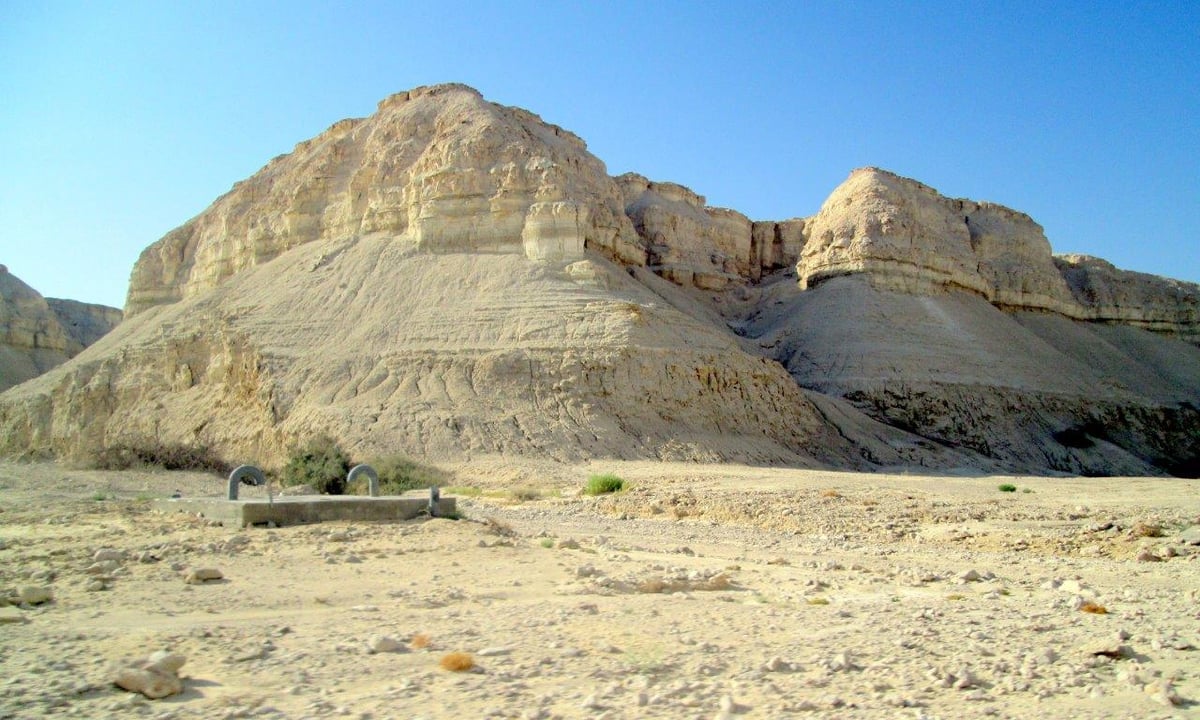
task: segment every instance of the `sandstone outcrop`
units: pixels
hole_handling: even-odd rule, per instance
[[[66,361],[110,331],[121,319],[121,311],[109,307],[44,297],[0,265],[0,391],[36,376]]]
[[[269,164],[143,253],[132,272],[125,321],[80,357],[0,395],[0,452],[86,456],[120,443],[205,446],[231,459],[280,465],[292,444],[330,434],[360,460],[397,452],[444,459],[523,453],[567,462],[592,457],[716,460],[853,468],[905,467],[1095,474],[1200,474],[1200,359],[1196,285],[1120,271],[1096,259],[1053,256],[1041,227],[1026,215],[998,205],[946,198],[918,182],[872,168],[855,171],[812,218],[773,222],[707,206],[703,197],[682,186],[630,174],[613,179],[580,139],[524,110],[494,105],[463,85],[421,88],[386,99],[369,119],[345,120]],[[73,342],[61,327],[53,342]]]

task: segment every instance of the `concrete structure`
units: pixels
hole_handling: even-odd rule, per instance
[[[153,500],[152,507],[163,512],[186,512],[217,521],[226,526],[239,527],[272,523],[278,526],[341,520],[402,521],[414,518],[429,510],[430,502],[429,497],[379,497],[309,495],[301,496],[278,497],[273,500],[263,499],[233,500],[218,498],[181,498]],[[436,515],[440,517],[453,516],[456,511],[456,498],[442,498],[437,499]]]

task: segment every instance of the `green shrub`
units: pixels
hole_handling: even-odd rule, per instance
[[[166,444],[156,441],[145,440],[118,444],[101,449],[92,459],[90,467],[100,470],[124,470],[157,467],[167,470],[183,470],[207,472],[225,476],[233,467],[209,447],[178,444]]]
[[[436,467],[420,463],[402,455],[390,455],[367,463],[379,474],[380,495],[399,495],[410,490],[423,489],[434,486],[443,487],[454,478],[451,474]],[[366,478],[359,478],[347,491],[353,494],[366,494],[368,486]]]
[[[617,476],[612,474],[604,474],[600,475],[594,475],[589,478],[584,490],[585,494],[592,495],[598,495],[616,492],[624,488],[624,480]]]
[[[1002,492],[1016,492],[1017,488],[1015,485],[1006,483],[998,486],[998,489]]]
[[[332,438],[321,436],[311,440],[305,445],[294,450],[291,454],[281,473],[281,483],[285,486],[309,484],[322,494],[342,495],[346,488],[346,477],[351,465],[350,458]]]

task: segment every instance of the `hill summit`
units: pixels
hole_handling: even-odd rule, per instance
[[[875,168],[857,169],[812,218],[756,222],[735,211],[713,208],[688,188],[631,174],[613,178],[580,138],[524,110],[492,104],[466,85],[439,85],[393,95],[366,119],[344,120],[268,164],[197,216],[146,249],[133,269],[123,324],[72,360],[0,396],[0,451],[84,456],[122,442],[202,445],[238,459],[277,465],[292,444],[319,434],[335,437],[361,459],[397,451],[437,459],[520,453],[567,461],[593,457],[718,460],[863,469],[904,466],[1098,474],[1200,473],[1200,286],[1122,271],[1091,257],[1054,257],[1040,227],[1030,217],[997,205],[946,198],[921,183]]]

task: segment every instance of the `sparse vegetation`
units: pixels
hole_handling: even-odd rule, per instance
[[[144,440],[117,444],[101,449],[92,459],[89,465],[92,469],[116,471],[156,467],[166,470],[182,470],[208,472],[220,475],[227,474],[233,467],[209,447],[162,443],[155,440]]]
[[[473,669],[475,666],[474,660],[470,654],[461,652],[451,652],[441,658],[439,665],[444,669],[453,672],[464,672]]]
[[[550,549],[554,547],[554,540],[550,538],[542,538],[539,543],[542,548]]]
[[[436,467],[420,463],[402,455],[396,454],[377,459],[368,463],[378,474],[381,495],[399,495],[411,490],[424,489],[434,486],[442,486],[453,479],[451,474]],[[356,480],[346,491],[351,494],[367,494],[367,480],[363,478]]]
[[[284,486],[291,486],[307,484],[313,486],[320,494],[341,495],[346,491],[346,477],[351,465],[350,458],[332,438],[321,436],[311,440],[305,445],[293,451],[281,473],[281,481]]]
[[[430,647],[432,641],[429,635],[422,633],[417,633],[410,639],[410,646],[414,649],[424,649]]]
[[[625,485],[624,479],[612,474],[591,475],[584,489],[584,493],[588,495],[598,495],[612,493],[622,490]]]
[[[998,485],[998,490],[1002,492],[1016,492],[1017,486],[1013,484],[1006,483]]]
[[[1106,607],[1093,602],[1085,602],[1080,606],[1080,610],[1085,613],[1103,615],[1109,613]]]

